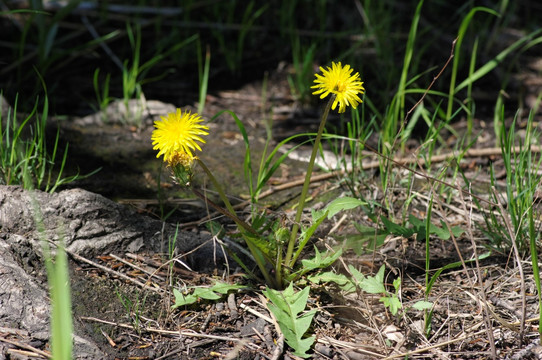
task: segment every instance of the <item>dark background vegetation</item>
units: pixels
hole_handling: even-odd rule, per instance
[[[130,40],[128,23],[134,35],[141,28],[141,64],[155,58],[155,63],[137,77],[147,99],[156,99],[182,106],[196,101],[198,97],[198,60],[210,49],[211,59],[209,92],[224,88],[233,89],[249,81],[262,80],[265,72],[272,71],[283,63],[289,64],[309,58],[311,68],[303,73],[299,66],[292,68],[309,84],[318,66],[339,60],[349,63],[360,72],[368,90],[367,94],[378,109],[382,109],[388,104],[398,83],[408,34],[418,1],[327,1],[323,0],[271,1],[74,1],[68,6],[50,1],[0,1],[4,12],[0,19],[0,89],[12,104],[18,94],[20,107],[32,107],[38,94],[43,97],[42,75],[49,97],[52,113],[82,115],[95,111],[96,103],[93,76],[96,69],[100,68],[99,79],[103,85],[107,73],[111,76],[110,97],[123,98],[121,66],[130,66],[134,60],[134,45]],[[461,68],[464,74],[468,68],[469,52],[476,37],[480,42],[478,57],[480,62],[487,61],[514,40],[540,27],[542,10],[539,1],[426,1],[423,6],[410,76],[424,74],[416,83],[422,88],[429,83],[448,58],[452,42],[465,15],[475,6],[487,6],[502,14],[500,18],[483,12],[476,14],[463,44],[465,51]],[[477,83],[490,95],[497,92],[504,81],[497,72]],[[434,89],[446,90],[446,73]],[[7,15],[7,10],[43,10],[43,12],[17,12]],[[508,67],[521,67],[516,58],[512,58]],[[175,51],[170,50],[193,36],[192,40]],[[308,102],[305,91],[300,97]]]

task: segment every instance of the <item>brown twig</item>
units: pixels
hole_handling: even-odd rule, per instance
[[[77,260],[81,261],[100,269],[108,273],[112,274],[135,284],[140,287],[160,294],[164,292],[164,290],[160,288],[155,288],[147,285],[122,273],[111,269],[105,266],[101,265],[86,258],[66,249],[66,251],[69,255]]]
[[[154,277],[158,280],[162,282],[166,280],[161,276],[156,274],[157,271],[152,272],[137,265],[125,260],[118,256],[110,252],[109,256],[118,261],[141,272],[146,274],[150,277]]]
[[[194,331],[188,330],[180,330],[174,331],[142,326],[141,329],[146,332],[153,333],[170,336],[179,336],[179,335],[191,337],[204,338],[224,341],[241,342],[245,340],[232,337],[220,336],[208,334],[199,333]],[[96,322],[122,328],[134,330],[133,326],[129,324],[114,322],[101,319],[93,317],[80,317],[81,320]]]
[[[338,348],[339,347],[361,354],[369,356],[374,359],[378,359],[385,358],[385,355],[384,355],[362,348],[360,344],[343,341],[335,339],[326,336],[322,338],[317,338],[316,342]]]
[[[16,346],[20,348],[28,350],[43,357],[50,359],[52,359],[52,355],[50,353],[43,351],[25,343],[19,341],[7,339],[3,337],[0,337],[0,341]]]
[[[481,157],[498,156],[502,156],[502,148],[492,147],[491,148],[475,149],[470,149],[464,152],[455,151],[433,156],[430,163],[437,163],[460,157],[465,158]],[[454,185],[439,180],[415,170],[411,169],[405,165],[417,164],[423,167],[426,163],[425,159],[421,159],[409,156],[405,157],[399,157],[389,158],[366,144],[364,146],[378,156],[384,158],[409,171],[413,171],[415,174],[451,187],[456,188]],[[277,192],[299,186],[303,185],[303,179],[298,179],[293,181],[270,187],[265,191],[260,194],[259,199],[267,197]],[[331,172],[312,176],[311,182],[319,182],[348,173],[350,171],[342,170],[338,170]],[[374,169],[380,166],[380,161],[363,162],[361,168],[364,170]],[[542,146],[531,146],[530,150],[534,153],[542,153]],[[519,153],[522,147],[516,146],[511,149],[512,154]],[[497,205],[484,199],[479,199],[492,205]],[[247,201],[236,206],[245,206],[249,203]],[[468,195],[472,193],[461,190]]]
[[[436,344],[406,352],[389,356],[384,359],[386,360],[393,359],[408,358],[412,356],[412,355],[424,353],[433,349],[439,348],[453,344],[459,342],[466,340],[474,336],[480,335],[487,331],[484,329],[471,334],[466,334],[462,336],[454,338],[454,339],[446,341]]]

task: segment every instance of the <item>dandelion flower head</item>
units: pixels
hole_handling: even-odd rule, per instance
[[[310,88],[316,89],[312,95],[320,95],[321,100],[330,94],[336,95],[332,106],[333,111],[339,104],[339,113],[344,113],[347,105],[355,109],[362,101],[359,95],[364,93],[363,81],[361,83],[359,72],[352,75],[353,69],[348,65],[342,66],[340,61],[339,63],[332,62],[332,67],[327,67],[327,69],[320,67],[322,74],[315,74],[316,78],[314,81],[315,85]]]
[[[202,151],[198,142],[205,143],[201,136],[208,135],[208,126],[200,124],[203,121],[199,115],[195,113],[191,114],[190,111],[182,112],[180,108],[173,113],[168,113],[166,117],[161,116],[161,120],[154,122],[154,128],[151,138],[154,150],[159,150],[157,157],[164,155],[164,161],[170,165],[174,166],[180,163],[188,167],[195,158],[192,151],[197,150]]]

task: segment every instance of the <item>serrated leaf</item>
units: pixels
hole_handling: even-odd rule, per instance
[[[271,246],[270,245],[268,240],[262,237],[254,235],[249,233],[243,232],[242,236],[245,241],[249,242],[259,250],[264,258],[269,260],[274,258],[276,253],[276,248]],[[255,254],[252,255],[256,256]]]
[[[324,272],[313,275],[306,278],[311,282],[316,284],[323,283],[328,283],[332,282],[338,285],[344,291],[348,293],[355,292],[356,290],[356,286],[349,278],[342,274],[338,274],[334,272],[330,271],[328,272]]]
[[[334,253],[328,252],[324,253],[324,257],[315,246],[315,257],[308,259],[304,259],[301,261],[302,263],[303,274],[310,271],[317,269],[322,269],[327,267],[333,264],[342,254],[342,250],[340,249]]]
[[[276,319],[288,345],[294,349],[294,354],[304,358],[310,356],[306,353],[310,348],[315,340],[314,336],[303,338],[304,334],[309,328],[316,311],[312,310],[303,314],[298,316],[305,309],[309,294],[310,287],[306,287],[302,290],[296,293],[293,288],[293,284],[292,283],[282,292],[267,288],[263,293],[271,301],[267,305],[268,309],[272,312]]]
[[[372,294],[376,294],[387,293],[384,284],[384,277],[385,267],[386,266],[382,265],[378,272],[374,277],[370,276],[364,279],[360,284],[361,289],[366,292]]]
[[[312,356],[306,353],[311,347],[315,340],[315,336],[313,334],[312,336],[302,339],[298,339],[296,342],[296,347],[294,347],[289,343],[287,342],[294,350],[293,354],[300,357],[305,358]]]
[[[176,304],[172,305],[172,309],[176,309],[178,307],[192,304],[196,302],[197,301],[197,297],[191,294],[187,295],[183,295],[181,292],[174,288],[173,292],[175,299],[175,303]]]
[[[243,288],[243,285],[231,284],[217,281],[212,287],[195,287],[191,294],[183,294],[178,290],[174,288],[173,293],[175,297],[175,303],[172,307],[172,309],[182,306],[189,305],[195,303],[200,299],[211,300],[217,300],[221,298],[223,294],[227,294],[231,290],[235,290]]]
[[[305,334],[310,327],[313,318],[316,313],[315,309],[307,312],[302,315],[296,319],[295,324],[296,333],[301,334]]]
[[[411,307],[419,311],[431,309],[434,303],[422,300],[417,302]]]
[[[394,315],[396,315],[398,311],[402,306],[402,305],[400,301],[396,295],[393,295],[389,297],[384,297],[380,298],[380,300],[385,306],[389,308],[390,312]]]
[[[242,289],[246,287],[245,286],[237,284],[230,284],[225,282],[219,281],[217,281],[210,289],[221,294],[227,294],[229,291]]]
[[[402,278],[398,277],[393,281],[393,285],[396,292],[398,291],[401,284],[401,279]]]
[[[343,285],[351,281],[346,276],[342,274],[338,274],[332,271],[331,271],[319,273],[310,276],[309,275],[307,279],[313,283],[318,284],[322,283],[333,282],[339,285]]]
[[[285,294],[286,301],[290,303],[290,309],[292,317],[295,317],[305,309],[309,295],[310,287],[306,287],[302,290],[297,293],[293,293],[293,286],[288,288],[292,290],[290,295],[289,293],[287,298]]]
[[[217,300],[221,298],[221,295],[218,294],[213,291],[209,288],[195,288],[193,294],[193,296],[195,296],[202,299],[211,300]]]
[[[365,280],[365,275],[358,270],[352,265],[350,264],[348,267],[353,279],[358,285]]]
[[[385,227],[388,232],[397,236],[401,236],[407,238],[412,236],[415,232],[413,229],[409,229],[400,225],[394,223],[385,217],[381,215],[381,220]]]
[[[327,218],[330,219],[335,215],[341,211],[352,209],[362,205],[366,205],[367,203],[361,200],[355,198],[349,197],[341,197],[343,198],[338,198],[329,203],[326,207],[327,212]]]

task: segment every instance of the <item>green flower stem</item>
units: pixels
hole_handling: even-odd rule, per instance
[[[204,171],[205,172],[215,188],[224,204],[229,212],[233,215],[237,213],[235,211],[234,209],[221,186],[216,179],[209,169],[205,164],[205,163],[198,158],[196,158],[196,160],[199,165]]]
[[[228,217],[233,220],[236,224],[254,235],[257,235],[253,228],[245,222],[236,216],[236,214],[230,212],[212,201],[198,190],[193,187],[191,187],[192,192],[199,198],[204,201],[214,209],[223,215]]]
[[[313,147],[307,170],[305,179],[300,197],[296,214],[292,230],[284,263],[287,267],[293,268],[294,264],[293,260],[291,264],[293,254],[300,222],[306,199],[316,156],[319,149],[322,136],[331,106],[335,98],[335,95],[331,96],[327,105],[323,113],[316,138]]]
[[[238,217],[234,209],[221,186],[216,179],[205,163],[198,158],[196,161],[204,171],[213,184],[220,197],[226,206],[227,210],[224,209],[210,200],[203,194],[195,188],[191,187],[193,193],[207,203],[217,211],[233,220],[238,226],[254,236],[260,236],[252,227]],[[270,275],[265,265],[265,260],[256,246],[247,238],[249,236],[243,236],[248,247],[255,261],[263,275],[266,281],[271,287],[276,288],[276,284],[274,280]]]

